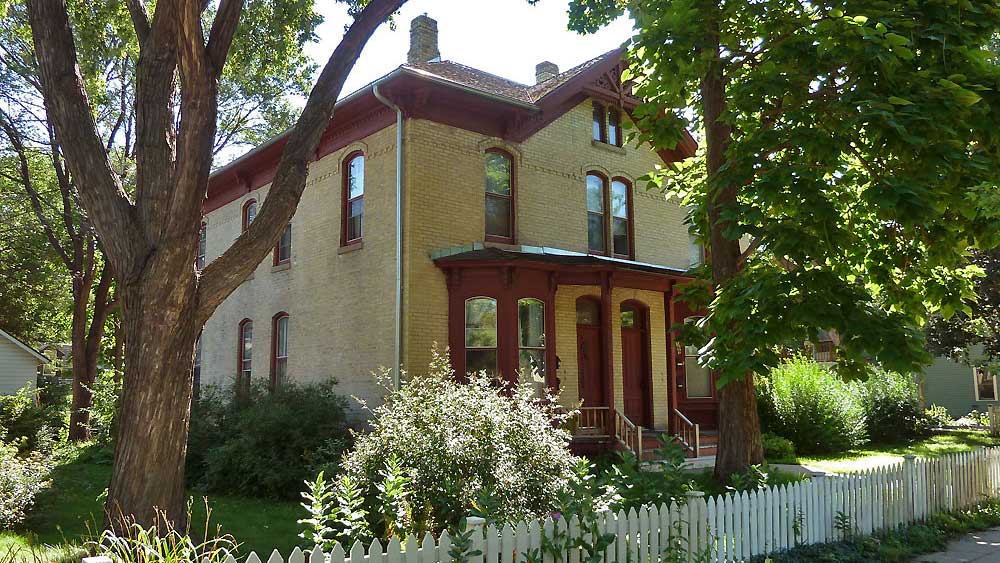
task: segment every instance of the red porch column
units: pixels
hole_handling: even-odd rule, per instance
[[[674,334],[671,328],[675,321],[674,294],[675,281],[671,280],[667,290],[664,294],[666,321],[666,337],[668,372],[668,387],[667,391],[668,407],[668,431],[676,432],[674,417],[674,413],[678,406],[677,399],[677,363],[676,344]]]
[[[613,332],[611,323],[613,322],[612,307],[613,274],[609,272],[604,272],[601,279],[602,333],[604,368],[605,395],[610,412],[615,409],[614,379]],[[608,416],[609,435],[614,435],[614,417]]]

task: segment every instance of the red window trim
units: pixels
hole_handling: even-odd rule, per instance
[[[599,115],[598,122],[599,120],[600,133],[599,138],[593,140],[595,140],[604,143],[608,143],[607,118],[607,108],[602,104],[596,101],[592,101],[592,114],[596,114]],[[592,118],[592,128],[593,126],[593,116]]]
[[[282,311],[272,316],[271,339],[271,349],[270,372],[269,376],[270,382],[270,391],[273,393],[277,387],[277,374],[276,369],[278,358],[277,354],[278,350],[278,341],[277,334],[278,323],[282,318],[289,319],[289,313]],[[287,349],[285,358],[287,363]]]
[[[244,232],[248,229],[250,222],[248,219],[248,211],[251,205],[255,205],[257,203],[257,199],[251,198],[244,203],[242,207],[241,218],[242,228],[242,232]],[[256,216],[256,210],[255,212],[255,218]]]
[[[278,265],[285,264],[290,262],[291,244],[289,246],[289,256],[284,259],[279,259],[279,253],[281,242],[281,238],[279,235],[279,239],[275,246],[273,250],[273,256],[272,265],[276,266]],[[289,222],[285,229],[291,229],[291,223]],[[282,230],[282,237],[284,233]]]
[[[350,203],[364,198],[364,187],[363,185],[362,195],[349,200],[349,183],[350,165],[357,156],[365,157],[363,150],[355,150],[345,156],[342,162],[342,182],[341,215],[341,247],[344,247],[357,244],[363,240],[364,232],[364,222],[362,213],[362,236],[348,240],[348,235],[349,213]]]
[[[515,244],[516,236],[516,210],[517,188],[517,176],[515,160],[511,153],[501,148],[493,147],[486,150],[485,153],[499,154],[507,158],[510,164],[510,196],[504,196],[486,192],[484,187],[485,198],[494,197],[509,199],[510,203],[510,214],[508,218],[511,236],[507,237],[496,235],[485,234],[484,236],[486,241],[510,244]],[[485,201],[484,203],[484,217],[485,215]],[[485,161],[484,163],[484,173],[485,171]]]
[[[253,321],[249,318],[245,318],[239,322],[238,326],[236,354],[237,366],[237,390],[243,390],[247,384],[243,379],[244,370],[243,369],[244,340],[245,330],[247,325],[253,326]],[[251,378],[252,374],[252,356],[251,358]],[[251,339],[254,337],[251,333]]]
[[[626,255],[614,253],[613,230],[613,211],[608,204],[606,211],[610,223],[608,228],[611,232],[612,236],[608,241],[608,248],[613,257],[630,260],[634,260],[635,254],[634,225],[633,184],[626,178],[620,176],[612,177],[608,185],[608,198],[610,203],[610,198],[611,184],[617,181],[622,183],[626,186],[627,202],[627,213],[628,233],[627,231],[629,253]]]
[[[600,178],[602,183],[602,231],[604,234],[604,250],[595,250],[590,248],[589,231],[589,216],[598,214],[587,209],[588,220],[587,227],[588,239],[587,244],[588,254],[606,256],[610,255],[609,246],[609,238],[610,196],[610,183],[607,176],[595,170],[591,170],[586,173],[586,177],[593,176]],[[585,190],[590,188],[585,182]]]

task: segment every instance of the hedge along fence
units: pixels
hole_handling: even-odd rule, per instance
[[[276,550],[266,559],[266,563],[504,563],[672,563],[678,561],[741,561],[799,545],[828,542],[917,522],[933,514],[967,508],[1000,493],[1000,448],[989,448],[932,459],[908,457],[902,462],[853,473],[814,477],[809,481],[706,498],[701,492],[689,492],[684,503],[646,507],[626,512],[596,514],[596,521],[580,522],[576,516],[502,526],[485,525],[481,518],[468,518],[469,532],[454,539],[446,531],[436,539],[431,535],[390,540],[385,544],[376,540],[367,545],[357,542],[347,552],[338,544],[331,553],[305,552],[296,547],[286,560]],[[261,563],[261,557],[251,552],[246,563]],[[236,563],[231,556],[225,563]]]

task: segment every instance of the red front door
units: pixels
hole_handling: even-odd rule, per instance
[[[600,326],[577,325],[578,347],[578,368],[579,396],[585,407],[607,406],[602,375],[603,349]]]
[[[622,305],[622,325],[621,329],[622,351],[623,399],[625,416],[637,425],[650,426],[650,397],[649,342],[645,311],[635,306]]]

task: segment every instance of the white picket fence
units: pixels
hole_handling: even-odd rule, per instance
[[[837,541],[850,535],[867,534],[923,520],[931,514],[969,507],[1000,493],[1000,448],[991,448],[927,459],[907,456],[903,462],[854,473],[814,477],[809,481],[707,498],[700,492],[689,492],[685,503],[644,507],[623,512],[600,514],[599,529],[616,537],[601,558],[604,563],[657,563],[676,560],[677,555],[690,560],[721,562],[748,560],[752,557],[800,545]],[[347,553],[338,545],[331,553],[305,552],[296,547],[286,560],[291,563],[450,563],[451,536],[444,532],[437,540],[429,533],[421,539],[411,536],[401,542],[394,537],[385,544],[376,540],[367,545],[356,542]],[[541,547],[543,532],[551,538],[553,529],[568,531],[570,537],[579,537],[579,526],[576,517],[501,526],[484,526],[481,518],[468,519],[474,529],[472,549],[482,553],[469,558],[469,563],[524,563],[527,554]],[[581,563],[587,556],[578,548],[565,551],[559,558],[546,553],[538,563]],[[275,550],[266,563],[285,563],[285,559]],[[261,557],[251,552],[246,563],[261,563]]]

